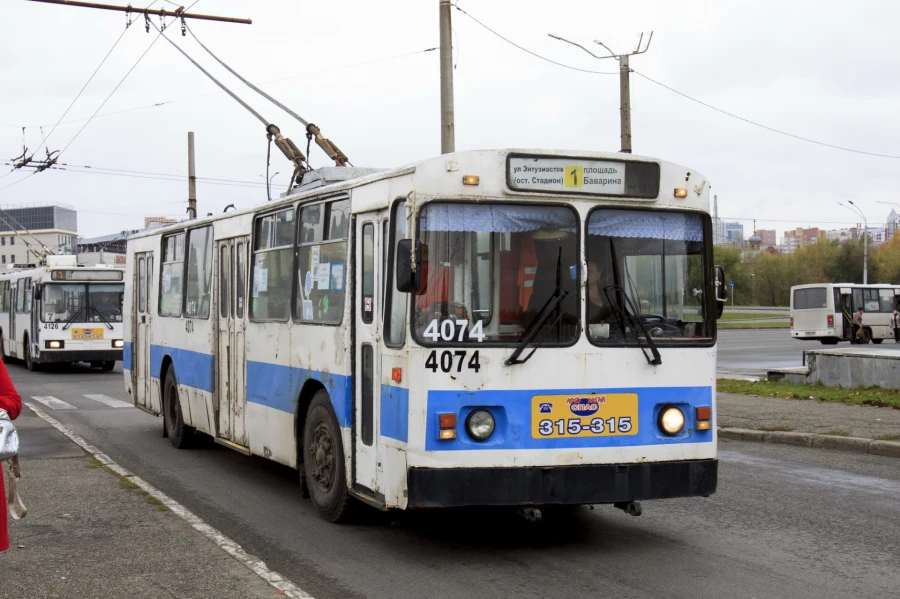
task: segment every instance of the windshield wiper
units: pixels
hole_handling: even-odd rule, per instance
[[[569,293],[561,289],[561,247],[558,256],[556,283],[554,292],[545,303],[527,329],[527,333],[523,339],[510,356],[503,364],[509,366],[527,362],[540,346],[542,341],[538,343],[526,357],[520,360],[519,357],[527,346],[531,343],[536,336],[544,327],[544,325],[554,310]],[[562,312],[553,323],[556,324],[562,317]]]
[[[102,315],[100,311],[95,308],[96,307],[91,306],[90,308],[101,320],[101,321],[105,323],[107,327],[111,330],[114,328],[110,322]]]
[[[63,326],[62,330],[67,330],[76,319],[84,310],[84,306],[82,306],[67,320],[65,325]]]
[[[630,330],[641,348],[644,355],[650,365],[661,365],[661,355],[655,343],[649,335],[639,316],[633,316],[638,313],[633,303],[626,293],[620,282],[620,277],[617,258],[614,243],[610,237],[610,246],[614,285],[606,288],[605,293],[610,304],[616,312],[617,319],[624,333]],[[616,301],[612,301],[609,292],[610,288],[616,291]],[[625,320],[631,323],[631,327],[623,326]],[[640,328],[640,334],[635,328]],[[648,354],[648,347],[651,353]]]

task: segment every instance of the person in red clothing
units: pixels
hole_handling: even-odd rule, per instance
[[[22,410],[22,401],[11,380],[4,364],[0,360],[0,410],[4,410],[10,419],[16,419]],[[7,515],[8,511],[6,504],[6,495],[2,465],[0,465],[0,552],[7,550],[9,545]]]

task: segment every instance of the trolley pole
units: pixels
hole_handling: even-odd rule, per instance
[[[190,219],[195,219],[197,215],[196,194],[195,157],[194,159],[194,131],[188,132],[188,167],[189,175],[188,206],[187,211]]]
[[[619,57],[620,75],[620,107],[621,153],[632,153],[631,122],[630,97],[630,80],[629,55],[623,55]]]
[[[451,5],[450,0],[440,0],[439,5],[440,35],[440,70],[441,92],[441,154],[451,153],[455,151],[455,134],[452,59],[452,44]]]

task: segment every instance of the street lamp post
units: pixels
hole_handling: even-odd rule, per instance
[[[271,201],[271,191],[270,193],[272,179],[279,174],[280,174],[280,172],[276,172],[267,179],[264,175],[258,175],[261,177],[267,180],[267,197],[268,201]]]
[[[751,273],[751,305],[754,301],[754,291],[755,273]]]
[[[868,236],[868,230],[867,219],[862,211],[852,200],[848,200],[848,204],[852,205],[852,208],[839,202],[837,203],[841,206],[855,211],[864,221],[864,261],[863,284],[867,284],[867,272]]]

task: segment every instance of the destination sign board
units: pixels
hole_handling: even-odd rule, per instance
[[[655,163],[568,157],[522,156],[509,156],[507,163],[507,182],[510,189],[518,191],[536,191],[550,193],[569,193],[610,196],[657,197],[659,185],[659,165]]]

